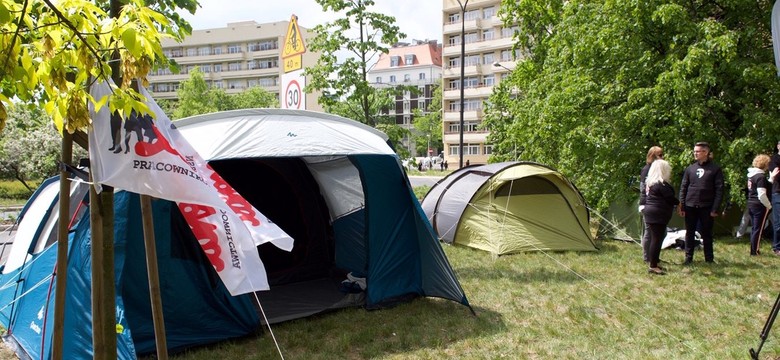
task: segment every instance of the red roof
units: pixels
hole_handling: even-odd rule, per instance
[[[391,68],[391,57],[396,56],[401,57],[397,68],[413,65],[432,65],[441,67],[442,63],[442,46],[435,41],[431,41],[415,45],[402,45],[391,48],[387,54],[381,54],[379,59],[372,70],[382,70]],[[413,64],[406,64],[406,55],[415,55]]]

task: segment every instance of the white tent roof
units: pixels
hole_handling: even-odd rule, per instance
[[[387,142],[387,135],[373,128],[355,121],[329,114],[300,110],[266,109],[246,109],[195,116],[173,122],[197,152],[207,160],[265,157],[303,157],[337,155],[378,154],[394,154]]]

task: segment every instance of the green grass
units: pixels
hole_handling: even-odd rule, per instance
[[[661,276],[647,274],[639,245],[608,240],[599,243],[600,252],[526,253],[495,258],[486,253],[461,247],[445,246],[445,251],[477,315],[473,316],[466,307],[442,299],[423,298],[394,308],[377,311],[350,309],[274,325],[273,330],[285,359],[702,359],[726,359],[749,358],[748,349],[758,346],[760,333],[780,288],[778,284],[780,258],[771,255],[749,258],[747,241],[721,238],[715,244],[716,265],[704,264],[700,250],[692,267],[681,266],[683,255],[679,250],[664,250],[662,255],[669,274]],[[173,357],[179,359],[280,359],[272,338],[267,331],[261,335],[191,350]],[[780,323],[771,333],[762,351],[762,359],[777,358],[780,354]],[[762,251],[772,254],[765,241]]]

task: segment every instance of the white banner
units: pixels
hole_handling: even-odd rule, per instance
[[[256,248],[259,244],[270,242],[282,249],[290,251],[293,245],[293,239],[251,205],[213,170],[182,136],[144,88],[140,91],[147,99],[146,104],[155,115],[154,121],[149,115],[139,116],[134,113],[120,123],[112,122],[107,104],[96,111],[90,104],[93,125],[89,135],[90,170],[95,183],[108,185],[134,192],[176,202],[207,256],[232,295],[269,289],[266,273]],[[92,85],[91,94],[96,101],[111,93],[111,89],[107,83]]]

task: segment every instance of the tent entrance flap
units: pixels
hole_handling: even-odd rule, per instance
[[[210,165],[248,201],[294,239],[294,246],[291,252],[283,251],[268,243],[259,246],[260,255],[268,273],[269,282],[271,286],[316,279],[327,277],[331,270],[334,262],[334,248],[333,231],[329,221],[329,212],[318,185],[304,161],[299,158],[255,158],[212,161]]]

